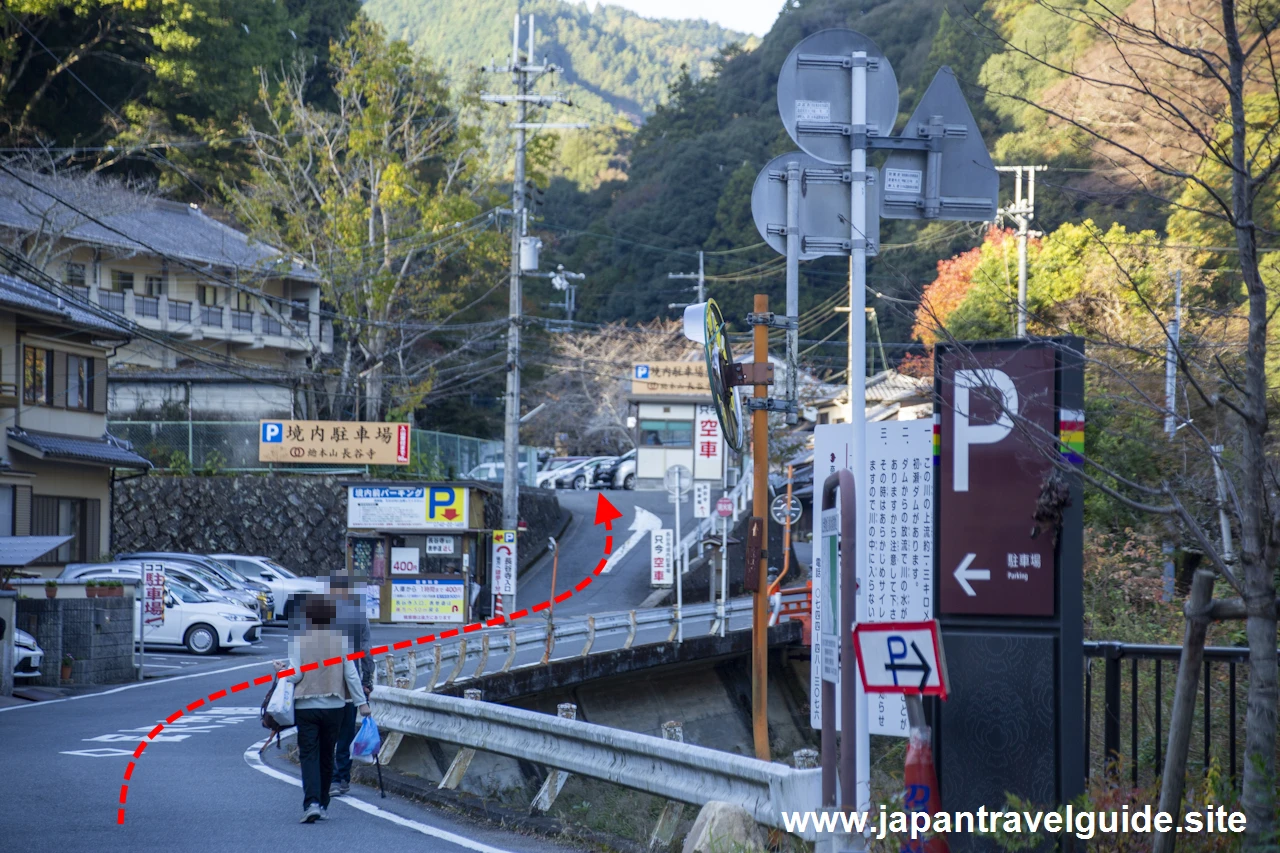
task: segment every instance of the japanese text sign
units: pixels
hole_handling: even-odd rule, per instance
[[[143,598],[142,605],[144,626],[163,626],[165,618],[165,571],[162,563],[142,563],[143,583]]]
[[[711,392],[705,364],[701,360],[687,362],[654,362],[643,364],[634,364],[632,372],[632,394],[637,396],[644,395],[675,395],[710,396]]]
[[[673,554],[674,550],[673,531],[669,529],[652,530],[651,539],[651,585],[657,587],[674,585],[674,565]]]
[[[508,530],[494,530],[492,534],[492,557],[491,561],[492,581],[491,586],[493,594],[513,597],[516,593],[517,569],[517,538],[516,531]]]
[[[291,463],[406,465],[410,462],[411,435],[409,423],[286,420],[282,421],[261,420],[260,425],[259,462],[293,462]]]

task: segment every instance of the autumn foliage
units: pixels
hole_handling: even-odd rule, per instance
[[[968,251],[937,263],[937,278],[924,288],[912,332],[912,336],[930,347],[942,339],[940,332],[945,327],[948,317],[965,299],[974,284],[974,274],[983,257],[981,245]],[[991,226],[983,242],[998,245],[1013,235],[1013,231]]]

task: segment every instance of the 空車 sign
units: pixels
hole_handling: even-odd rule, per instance
[[[657,587],[670,586],[674,585],[674,564],[673,560],[674,544],[673,530],[665,528],[651,531],[651,586]]]
[[[262,420],[260,424],[259,461],[285,463],[408,465],[410,460],[411,442],[410,424],[406,423],[284,420],[280,421]]]

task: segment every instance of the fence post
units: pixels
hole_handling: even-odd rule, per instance
[[[462,747],[455,755],[448,769],[439,784],[437,789],[446,789],[453,790],[457,788],[465,774],[475,754],[475,750],[468,747]],[[482,691],[478,689],[465,689],[464,694],[464,700],[481,702]]]
[[[1115,776],[1120,758],[1120,712],[1121,672],[1120,658],[1121,650],[1118,643],[1106,644],[1104,679],[1104,768],[1108,775]]]
[[[511,668],[515,660],[518,648],[516,634],[516,630],[509,630],[507,637],[507,643],[508,653],[504,664],[500,671],[502,673],[508,672]]]
[[[1159,801],[1159,811],[1171,814],[1173,827],[1180,826],[1183,790],[1199,675],[1204,655],[1204,645],[1212,606],[1213,572],[1196,570],[1185,609],[1186,626],[1170,721],[1168,745]],[[1173,853],[1176,835],[1171,831],[1155,833],[1153,853]]]
[[[433,664],[430,678],[428,682],[422,689],[423,692],[433,692],[438,681],[442,662],[442,648],[439,644],[435,644],[433,650]]]
[[[569,773],[555,768],[551,768],[543,784],[531,804],[530,813],[538,812],[545,813],[549,811],[570,775]],[[576,703],[562,703],[557,706],[558,717],[571,720],[576,720]]]
[[[648,849],[652,851],[659,848],[664,849],[669,846],[683,814],[683,804],[675,801],[668,800],[660,814],[649,842]],[[662,724],[662,734],[664,739],[683,743],[683,723],[678,721],[670,721]]]
[[[467,641],[464,637],[458,644],[457,657],[457,661],[453,669],[444,682],[444,686],[450,686],[459,675],[465,664],[467,652]]]
[[[625,650],[630,650],[635,639],[637,628],[636,614],[635,610],[631,610],[628,617],[629,625],[628,636],[622,648]]]

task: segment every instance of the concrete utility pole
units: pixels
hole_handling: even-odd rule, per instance
[[[700,250],[698,254],[699,266],[697,273],[668,273],[668,280],[693,280],[697,282],[696,289],[697,294],[696,303],[705,302],[704,252]],[[669,303],[668,308],[682,308],[687,307],[688,303]]]
[[[1016,234],[1018,239],[1018,275],[1017,320],[1016,337],[1024,339],[1027,335],[1027,246],[1029,237],[1042,236],[1041,232],[1033,232],[1029,230],[1030,223],[1034,217],[1034,201],[1035,173],[1046,170],[1047,166],[996,166],[996,170],[1002,172],[1013,172],[1016,177],[1015,201],[1013,205],[999,210],[1000,215],[1012,217],[1018,227]],[[1027,190],[1025,197],[1023,192],[1024,172],[1026,176]]]
[[[527,232],[525,170],[526,130],[587,127],[582,123],[532,123],[528,121],[528,107],[571,103],[560,94],[531,94],[531,85],[545,74],[553,74],[563,69],[544,60],[538,65],[535,56],[536,27],[533,14],[527,17],[527,50],[522,58],[520,50],[520,16],[515,16],[510,63],[504,67],[489,65],[482,70],[494,73],[510,73],[516,89],[515,95],[481,94],[482,101],[503,104],[516,104],[517,120],[508,126],[515,131],[515,157],[511,215],[512,226],[505,406],[503,494],[503,529],[517,530],[519,518],[520,334],[522,308],[521,285],[521,243]]]

